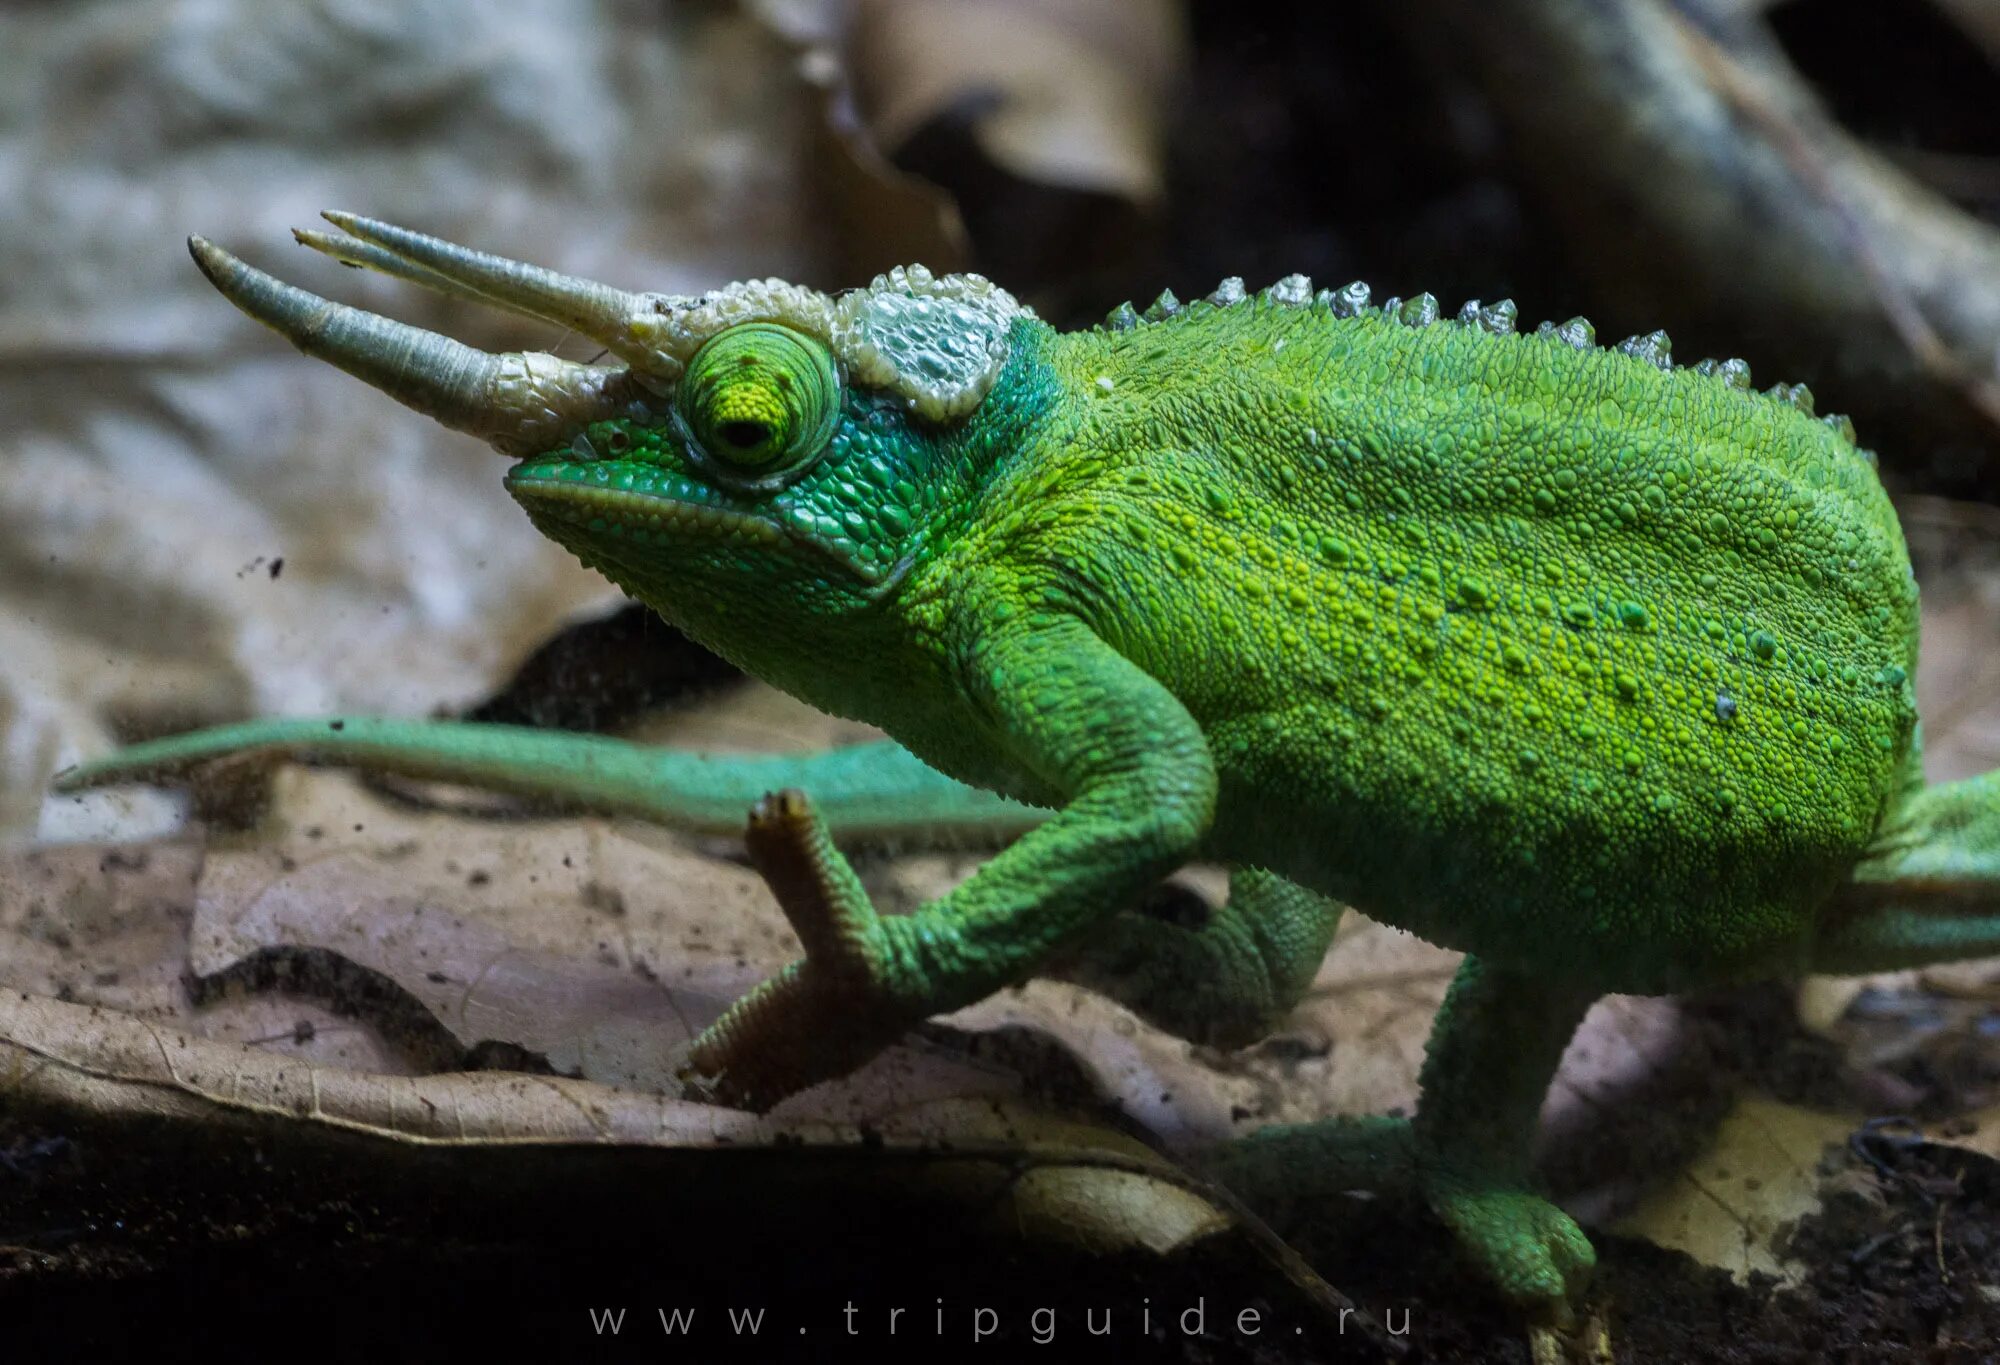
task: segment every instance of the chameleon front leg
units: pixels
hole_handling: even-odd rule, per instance
[[[585,734],[503,725],[417,720],[343,718],[257,720],[141,743],[57,774],[54,790],[69,793],[125,782],[179,779],[220,761],[313,761],[484,788],[554,801],[574,809],[631,816],[688,832],[736,835],[751,804],[772,790],[795,786],[812,792],[836,838],[857,841],[894,838],[902,843],[953,846],[1003,842],[1047,818],[1046,813],[952,780],[890,741],[817,752],[713,756]]]
[[[1560,1321],[1594,1265],[1594,1250],[1572,1219],[1533,1190],[1531,1150],[1541,1104],[1566,1045],[1594,996],[1589,991],[1552,986],[1542,978],[1469,956],[1462,964],[1435,1022],[1421,1075],[1421,1097],[1416,1120],[1346,1119],[1265,1128],[1213,1155],[1211,1171],[1257,1206],[1287,1201],[1303,1190],[1326,1192],[1363,1184],[1387,1192],[1415,1187],[1490,1282],[1514,1301]]]
[[[1306,994],[1328,949],[1344,909],[1340,903],[1260,868],[1236,868],[1231,871],[1227,900],[1196,927],[1177,924],[1136,911],[1121,911],[1089,936],[1070,959],[1050,973],[1110,996],[1152,1023],[1190,1041],[1228,1048],[1241,1047],[1268,1035]]]
[[[751,848],[802,940],[806,955],[754,989],[694,1042],[686,1076],[726,1102],[759,1109],[861,1063],[921,1019],[969,1004],[1029,975],[1194,854],[1212,819],[1217,780],[1202,731],[1172,694],[1075,620],[1021,629],[973,646],[964,671],[995,746],[1023,771],[1068,798],[1054,816],[1006,848],[951,892],[904,917],[880,918],[806,802],[783,793],[761,807],[752,827]]]

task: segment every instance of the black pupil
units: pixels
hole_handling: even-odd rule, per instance
[[[765,423],[743,420],[722,423],[719,432],[722,440],[737,449],[749,449],[761,444],[768,438],[769,430]]]

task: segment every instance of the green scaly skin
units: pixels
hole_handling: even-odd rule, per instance
[[[812,792],[831,827],[794,797],[760,811],[765,869],[809,951],[696,1040],[690,1067],[724,1099],[760,1106],[852,1067],[916,1022],[1055,965],[1190,1036],[1244,1042],[1280,1019],[1312,978],[1345,903],[1469,955],[1434,1029],[1418,1119],[1271,1129],[1219,1158],[1225,1175],[1275,1165],[1295,1187],[1336,1189],[1352,1174],[1412,1180],[1495,1284],[1524,1305],[1560,1315],[1593,1263],[1588,1239],[1530,1187],[1529,1146],[1543,1093],[1572,1029],[1595,996],[2000,952],[2000,799],[1985,780],[1925,789],[1917,776],[1916,589],[1891,505],[1844,419],[1816,419],[1803,389],[1751,393],[1742,363],[1672,368],[1660,335],[1598,350],[1581,321],[1517,336],[1508,304],[1441,321],[1429,296],[1372,309],[1355,288],[1314,298],[1294,279],[1258,296],[1116,313],[1104,328],[1063,335],[1024,313],[1010,318],[998,379],[970,409],[940,417],[852,374],[786,426],[806,369],[729,391],[731,369],[712,359],[632,412],[578,423],[513,465],[507,484],[539,529],[743,669],[827,711],[880,725],[897,742],[834,755],[704,759],[594,738],[449,723],[262,721],[139,745],[63,775],[61,790],[177,774],[246,749],[486,784],[696,829],[723,826],[773,786]],[[830,839],[905,831],[957,838],[984,829],[1018,837],[958,889],[907,917],[877,918]],[[1119,909],[1196,857],[1234,867],[1230,901],[1201,926],[1170,925]],[[766,473],[734,469],[709,446],[742,415],[817,434]],[[793,363],[753,337],[729,363],[774,373]]]

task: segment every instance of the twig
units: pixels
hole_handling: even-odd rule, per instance
[[[1764,132],[1792,171],[1833,216],[1890,324],[1921,366],[1935,378],[1960,390],[1989,421],[2000,428],[2000,380],[1973,372],[1943,340],[1906,289],[1885,264],[1868,231],[1843,194],[1822,151],[1796,120],[1775,105],[1733,55],[1668,6],[1662,8],[1688,51],[1713,88],[1732,108]]]

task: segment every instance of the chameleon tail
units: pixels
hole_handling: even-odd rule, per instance
[[[962,847],[1002,843],[1047,819],[1045,813],[953,781],[887,740],[820,752],[713,756],[592,735],[491,724],[350,718],[329,720],[263,719],[141,743],[56,775],[54,790],[72,793],[125,782],[182,780],[217,762],[311,761],[515,793],[573,808],[634,817],[692,833],[738,834],[750,806],[769,790],[810,785],[829,826],[840,839],[925,847]]]

